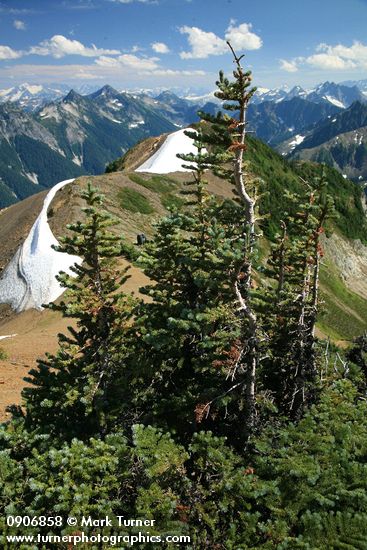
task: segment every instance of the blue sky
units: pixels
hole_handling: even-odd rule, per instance
[[[229,39],[239,53],[246,52],[246,62],[253,71],[255,85],[267,87],[298,84],[308,87],[327,80],[331,81],[356,80],[367,78],[367,0],[214,0],[0,0],[0,88],[9,87],[22,82],[36,83],[101,84],[109,83],[119,88],[154,87],[187,87],[212,90],[219,69],[231,70],[231,59],[225,41]]]

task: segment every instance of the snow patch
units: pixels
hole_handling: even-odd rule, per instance
[[[324,98],[332,104],[338,107],[345,109],[347,107],[342,102],[333,97],[329,95],[325,95]]]
[[[12,88],[4,89],[0,90],[0,97],[2,97],[7,95],[11,93],[14,89],[13,86]]]
[[[26,85],[25,87],[28,92],[33,95],[35,95],[43,91],[43,86],[41,85]]]
[[[23,94],[24,93],[20,90],[19,90],[12,96],[8,99],[12,102],[15,102],[21,99]]]
[[[289,143],[289,145],[292,151],[296,146],[297,146],[303,142],[305,138],[304,136],[300,135],[296,135],[293,140]]]
[[[117,99],[114,99],[109,102],[109,106],[116,110],[116,107],[123,107],[122,103]],[[118,108],[117,110],[119,110]]]
[[[38,185],[39,183],[38,179],[38,175],[35,173],[30,173],[26,172],[25,174],[27,178],[35,184]]]
[[[359,134],[358,132],[355,132],[354,138],[354,142],[357,143],[359,144],[357,145],[361,145],[363,141],[363,134]]]
[[[212,102],[219,103],[220,101],[215,95],[215,91],[212,91],[208,93],[203,95],[189,95],[184,98],[188,101],[196,103],[203,105],[208,102]]]
[[[140,125],[144,125],[145,123],[145,121],[144,120],[140,120],[138,121],[132,122],[128,124],[128,127],[129,129],[136,128]]]
[[[0,336],[0,340],[6,339],[8,338],[12,338],[18,335],[16,334],[12,334],[8,335],[4,335]]]
[[[263,87],[259,87],[256,89],[256,93],[260,96],[264,94],[268,94],[266,93],[270,92],[270,89]]]
[[[56,107],[52,105],[49,106],[47,106],[40,112],[40,116],[44,119],[49,118],[54,118],[56,122],[58,122],[62,119]]]
[[[75,155],[73,155],[75,156],[71,159],[73,163],[74,163],[79,166],[82,166],[82,159]]]
[[[143,172],[163,174],[174,172],[185,172],[190,171],[181,165],[186,162],[176,157],[177,153],[187,154],[192,153],[197,155],[197,148],[195,147],[192,139],[185,135],[185,130],[183,129],[169,135],[158,150],[145,162],[134,171],[139,172]]]
[[[79,257],[55,251],[51,245],[58,245],[58,241],[54,236],[49,226],[47,218],[47,210],[58,190],[75,180],[71,179],[56,184],[49,192],[46,197],[41,211],[24,242],[19,248],[6,268],[0,280],[0,303],[6,303],[11,305],[12,309],[18,312],[33,308],[41,310],[43,305],[55,301],[65,290],[56,279],[56,275],[61,271],[74,275],[70,268],[75,264],[80,264],[82,260]]]

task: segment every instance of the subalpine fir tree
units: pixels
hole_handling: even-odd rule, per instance
[[[347,359],[355,364],[360,367],[367,380],[367,331],[365,333],[358,337],[354,339],[352,348],[348,351],[347,355]]]
[[[353,340],[353,345],[348,351],[346,355],[347,361],[352,363],[357,366],[360,370],[360,376],[361,380],[359,384],[361,390],[366,392],[367,386],[367,331]]]
[[[72,268],[75,277],[62,272],[57,278],[67,290],[67,298],[59,303],[48,306],[67,317],[76,319],[76,328],[69,327],[69,335],[59,335],[59,351],[54,355],[48,355],[46,360],[39,360],[37,369],[31,370],[27,380],[32,385],[24,389],[23,394],[26,404],[26,426],[30,429],[38,429],[65,438],[76,436],[81,438],[105,434],[117,414],[121,414],[120,403],[128,402],[126,390],[121,373],[128,350],[127,335],[130,329],[133,301],[118,289],[126,279],[126,270],[121,273],[116,264],[116,259],[121,253],[120,239],[108,229],[117,223],[106,211],[101,210],[102,196],[89,184],[87,190],[80,195],[86,202],[85,219],[69,226],[72,235],[62,238],[56,250],[81,257],[84,263],[76,264]]]
[[[227,180],[234,188],[243,213],[236,222],[240,228],[242,243],[241,260],[237,263],[235,276],[228,280],[236,297],[237,303],[237,316],[242,319],[238,348],[239,360],[236,370],[236,380],[244,392],[246,404],[243,411],[243,425],[248,435],[253,431],[256,421],[256,379],[260,358],[259,344],[261,337],[256,311],[251,299],[253,284],[253,269],[254,255],[258,238],[256,226],[256,204],[257,200],[256,189],[256,181],[249,172],[244,157],[246,146],[246,117],[248,105],[257,88],[252,87],[251,71],[244,71],[241,62],[243,56],[238,56],[228,41],[236,69],[232,72],[235,80],[231,81],[220,72],[215,96],[224,102],[223,109],[235,114],[231,116],[220,113],[215,117],[199,111],[200,118],[211,125],[203,137],[203,143],[208,147],[209,153],[207,163],[215,174]]]
[[[190,436],[197,429],[211,428],[225,434],[231,422],[237,422],[239,408],[244,407],[243,396],[238,399],[236,372],[240,355],[238,340],[240,333],[240,324],[236,315],[236,301],[233,289],[237,275],[237,264],[242,261],[243,239],[240,221],[244,222],[241,208],[231,201],[219,200],[208,194],[204,177],[210,155],[203,148],[201,127],[195,132],[189,132],[197,148],[197,154],[181,156],[193,172],[193,181],[187,183],[188,204],[184,210],[175,212],[158,223],[153,241],[148,244],[140,260],[146,273],[155,283],[140,290],[151,298],[152,302],[144,304],[136,322],[140,328],[145,356],[146,376],[151,379],[150,388],[147,398],[151,403],[151,410],[156,422],[179,432],[184,437]],[[235,437],[244,437],[239,433]]]
[[[295,417],[300,415],[305,405],[313,401],[317,374],[317,365],[315,329],[317,314],[319,310],[319,278],[320,264],[323,253],[320,238],[327,220],[332,215],[333,207],[331,198],[327,193],[327,183],[323,176],[315,182],[314,189],[309,186],[307,191],[303,197],[285,193],[290,208],[293,212],[281,225],[281,231],[273,248],[265,274],[276,282],[267,292],[263,289],[259,292],[260,300],[263,304],[262,324],[267,335],[265,357],[262,367],[262,376],[264,387],[272,392],[277,406],[282,412]]]

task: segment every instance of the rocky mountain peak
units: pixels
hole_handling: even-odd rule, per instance
[[[120,94],[116,89],[109,85],[104,85],[104,86],[95,92],[89,95],[88,97],[92,99],[96,99],[100,97],[109,98],[113,98],[120,95]]]
[[[62,101],[65,103],[76,102],[83,100],[83,96],[78,93],[73,89],[71,89],[68,94],[64,97]]]

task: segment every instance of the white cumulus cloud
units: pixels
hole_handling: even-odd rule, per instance
[[[187,35],[191,50],[179,53],[182,59],[201,59],[209,57],[211,55],[221,55],[228,52],[228,47],[226,40],[230,41],[235,50],[250,50],[259,49],[262,45],[262,41],[260,37],[251,31],[251,24],[243,23],[236,26],[232,20],[225,33],[225,40],[214,33],[205,31],[197,27],[184,26],[179,29],[181,33]]]
[[[291,73],[293,72],[297,72],[298,70],[298,68],[295,60],[289,61],[282,59],[280,61],[280,67],[281,69]]]
[[[355,40],[351,46],[346,46],[342,44],[330,45],[323,43],[319,44],[314,53],[306,57],[298,57],[292,60],[281,60],[281,68],[289,72],[296,72],[291,67],[295,67],[296,71],[300,66],[310,66],[316,69],[332,71],[363,70],[367,70],[367,45]]]
[[[10,46],[0,45],[0,60],[8,60],[20,58],[23,54],[22,52],[13,50]]]
[[[135,62],[126,63],[126,58],[123,63],[116,63],[115,59],[111,58],[112,62],[97,63],[97,60],[87,65],[73,64],[59,65],[55,71],[55,64],[27,64],[21,63],[12,66],[0,67],[0,81],[10,81],[20,83],[26,81],[30,83],[71,82],[77,82],[85,80],[100,82],[110,82],[114,85],[126,88],[137,86],[166,86],[175,85],[186,86],[188,76],[191,81],[201,85],[207,81],[206,72],[199,70],[178,70],[162,67],[158,67],[149,70],[140,66],[138,70]]]
[[[156,53],[163,54],[169,53],[170,50],[166,44],[162,42],[155,42],[151,44],[152,49],[153,49]]]
[[[188,38],[188,42],[191,48],[191,51],[181,52],[179,56],[183,59],[193,59],[206,58],[211,55],[219,55],[225,53],[227,46],[224,40],[219,37],[212,32],[206,32],[197,27],[184,26],[179,29],[182,34],[187,34]]]
[[[201,70],[185,71],[187,70],[176,70],[162,67],[159,63],[159,58],[155,57],[141,57],[131,54],[124,54],[117,57],[102,56],[95,60],[96,65],[101,68],[114,70],[116,76],[118,73],[126,75],[130,74],[150,76],[170,76],[174,77],[179,76],[201,76],[205,75],[205,72]]]
[[[306,58],[306,63],[316,68],[330,70],[342,70],[354,68],[356,67],[356,64],[352,61],[333,54],[327,53],[321,53],[315,54]]]
[[[67,38],[62,35],[54,35],[51,39],[42,41],[41,43],[35,46],[31,47],[28,53],[31,54],[43,56],[52,56],[56,58],[61,58],[68,55],[77,55],[85,57],[98,57],[104,55],[116,55],[120,53],[118,50],[111,50],[98,48],[94,45],[87,47],[77,40],[72,40]]]
[[[354,41],[350,47],[339,44],[333,46],[322,43],[317,47],[317,51],[325,52],[331,55],[336,55],[344,59],[349,60],[353,60],[357,62],[367,62],[367,46],[358,41]]]
[[[13,21],[13,25],[15,29],[20,30],[24,30],[26,29],[26,25],[24,21],[16,19],[16,20]]]
[[[96,64],[102,66],[114,67],[127,68],[132,69],[138,71],[152,71],[159,68],[158,63],[157,65],[158,58],[154,57],[146,58],[142,58],[132,54],[124,54],[114,58],[106,56],[102,56],[96,59]]]
[[[236,27],[232,22],[228,28],[225,35],[226,40],[230,41],[232,46],[236,50],[255,50],[261,48],[262,44],[262,39],[257,35],[251,31],[252,25],[247,23],[242,23]]]

